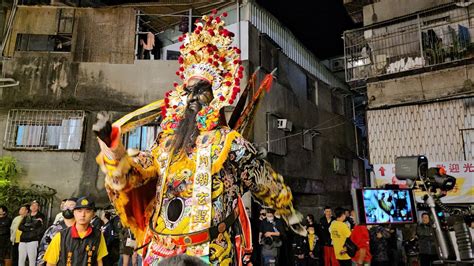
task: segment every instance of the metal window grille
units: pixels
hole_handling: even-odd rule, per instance
[[[158,125],[148,125],[146,126],[142,126],[124,134],[123,139],[124,146],[128,149],[128,148],[142,150],[151,150],[151,149],[155,143],[158,136],[161,131],[161,127]]]
[[[8,114],[7,126],[4,139],[4,149],[10,149],[33,150],[80,150],[82,144],[84,125],[85,111],[61,110],[39,110],[11,109]]]
[[[344,37],[346,68],[346,82],[352,82],[359,81],[374,77],[443,64],[472,57],[474,49],[474,40],[471,36],[474,32],[474,28],[470,14],[474,10],[474,6],[463,8],[451,5],[419,13],[412,16],[379,25],[375,25],[345,32]]]
[[[474,98],[466,98],[420,105],[403,106],[381,110],[371,110],[367,112],[367,121],[369,137],[370,161],[374,164],[386,164],[393,163],[394,158],[401,156],[424,154],[432,161],[449,161],[470,160],[474,159],[474,154],[472,148],[472,138],[469,138],[467,130],[460,130],[471,128],[474,124]]]

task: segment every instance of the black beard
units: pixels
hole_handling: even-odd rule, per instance
[[[195,143],[196,139],[199,134],[199,130],[197,126],[196,119],[197,113],[201,110],[201,106],[202,105],[198,104],[197,108],[191,108],[188,106],[185,111],[184,118],[180,122],[176,131],[175,132],[175,137],[172,146],[175,154],[179,154],[184,151],[188,151],[192,149]]]

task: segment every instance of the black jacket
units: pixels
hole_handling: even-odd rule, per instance
[[[293,239],[293,243],[292,243],[294,255],[296,256],[299,255],[307,255],[309,252],[309,245],[307,237],[304,237],[296,234]]]
[[[325,216],[323,216],[322,218],[321,216],[320,223],[321,229],[318,237],[319,237],[323,246],[332,246],[332,242],[329,230],[329,228],[331,224],[335,219],[334,217],[331,217],[329,224]],[[315,232],[318,233],[319,229]]]
[[[33,215],[28,215],[24,217],[19,226],[19,230],[22,231],[21,237],[20,238],[20,242],[25,242],[40,241],[43,235],[44,231],[44,227],[45,217],[42,213],[38,212],[36,215],[32,216]]]
[[[12,220],[8,217],[6,216],[1,218],[0,219],[0,247],[7,247],[11,246],[10,237],[10,228]]]
[[[432,225],[428,224],[424,224],[422,223],[417,226],[416,230],[416,234],[418,238],[419,249],[419,253],[422,254],[434,255],[437,254],[436,250],[434,233],[433,230]]]
[[[259,232],[262,234],[262,240],[266,237],[264,236],[266,232],[277,232],[277,230],[280,234],[279,236],[275,236],[271,237],[275,243],[280,243],[281,246],[281,242],[286,240],[286,233],[285,228],[283,223],[280,219],[274,218],[273,222],[269,222],[267,219],[263,220],[260,226]]]

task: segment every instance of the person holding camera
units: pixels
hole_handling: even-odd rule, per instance
[[[275,210],[271,209],[266,209],[266,219],[262,221],[260,228],[259,238],[259,242],[262,246],[262,253],[263,265],[277,265],[278,263],[280,248],[282,245],[282,239],[284,238],[285,230],[283,223],[279,220],[274,217]]]

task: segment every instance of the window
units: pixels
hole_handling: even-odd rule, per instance
[[[82,145],[85,111],[74,111],[66,110],[62,111],[56,110],[22,110],[16,109],[9,111],[8,115],[7,128],[4,140],[4,149],[11,149],[38,150],[80,150]]]
[[[311,102],[316,105],[318,105],[318,82],[309,77],[307,77],[307,99]]]
[[[58,24],[58,34],[62,35],[63,34],[72,34],[73,32],[75,9],[71,9],[67,8],[69,9],[59,9],[58,12],[59,17]]]
[[[124,146],[127,148],[143,150],[150,150],[155,142],[158,135],[161,131],[161,128],[157,125],[149,125],[145,126],[139,127],[123,135],[123,140]]]
[[[16,45],[16,51],[41,51],[64,52],[71,52],[72,37],[74,22],[75,10],[66,8],[64,9],[58,9],[57,13],[58,15],[57,31],[57,35],[31,34],[17,34]]]
[[[71,34],[57,35],[52,35],[30,34],[17,34],[16,45],[16,51],[41,51],[64,52],[71,52],[71,42],[72,36]]]
[[[346,97],[345,97],[337,92],[333,90],[331,93],[331,102],[332,112],[336,114],[343,115],[345,115],[346,101]]]
[[[342,158],[334,157],[333,160],[333,169],[334,173],[342,175],[346,175],[347,173],[346,160]]]
[[[260,48],[260,66],[264,69],[269,72],[273,71],[274,69],[278,67],[279,59],[280,48],[268,35],[264,34],[261,35]]]
[[[166,53],[166,60],[178,60],[178,59],[181,54],[179,51],[175,51],[169,50]]]

